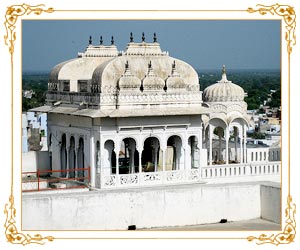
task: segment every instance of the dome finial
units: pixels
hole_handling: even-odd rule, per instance
[[[134,33],[130,32],[130,42],[131,42],[135,41],[133,39],[133,34]]]
[[[153,42],[156,43],[157,41],[157,37],[155,31],[154,33]]]
[[[111,45],[114,45],[114,37],[112,35],[111,40]]]
[[[142,42],[146,41],[145,40],[145,36],[143,31],[142,36]]]
[[[222,70],[222,80],[221,81],[223,82],[226,81],[224,82],[228,81],[227,78],[226,74],[226,70],[225,65],[223,65]]]
[[[100,38],[100,45],[103,45],[103,39],[101,35]]]
[[[89,45],[92,45],[92,36],[89,36]]]
[[[226,74],[226,70],[225,65],[223,65],[222,70],[222,75],[225,74]]]

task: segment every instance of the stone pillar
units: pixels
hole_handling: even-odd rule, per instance
[[[139,173],[143,172],[142,171],[142,151],[140,148],[139,153]]]
[[[165,164],[166,152],[166,148],[163,148],[162,153],[162,167],[164,173],[165,171]]]
[[[201,169],[202,155],[202,140],[203,132],[202,125],[201,123],[201,127],[199,131],[198,147],[199,149],[199,166],[198,164],[199,169]]]
[[[77,140],[79,138],[75,138],[75,169],[78,169],[78,154],[79,146]],[[78,178],[78,171],[75,171],[75,178]]]
[[[212,163],[212,140],[213,132],[212,125],[209,125],[209,164],[211,167]]]
[[[184,148],[184,168],[185,170],[190,169],[191,169],[192,161],[191,152],[192,154],[192,144],[190,148],[189,145],[190,144],[186,144]]]
[[[153,154],[154,168],[155,172],[157,172],[157,160],[158,146],[157,148],[155,144],[155,148],[153,150],[154,156]]]
[[[247,155],[246,145],[246,141],[247,137],[246,132],[246,127],[245,124],[243,129],[244,135],[244,151],[243,149],[244,153],[244,163],[248,162],[247,161],[247,157],[246,153]]]
[[[68,132],[66,135],[66,157],[67,159],[66,172],[65,174],[66,178],[69,178],[69,173],[70,165],[69,167],[70,156],[69,152],[70,148],[70,136]]]
[[[165,163],[166,165],[166,156],[167,144],[165,132],[167,128],[166,126],[163,128],[162,143],[161,147],[162,151],[162,171],[165,172],[166,168]]]
[[[142,155],[143,149],[142,134],[142,129],[141,127],[138,140],[138,144],[139,158],[139,173],[142,173]]]
[[[116,146],[115,144],[115,149],[114,149],[116,157],[116,175],[119,175],[119,154],[120,150],[119,146],[119,142],[117,140],[118,144]]]
[[[225,163],[228,164],[229,162],[229,146],[228,148],[229,140],[229,128],[227,127],[225,131],[225,137],[226,147],[225,156],[226,160],[225,158]]]
[[[243,143],[242,136],[241,134],[239,138],[240,142],[240,163],[243,163],[243,147],[241,146],[243,145],[242,141]]]
[[[91,131],[90,136],[90,167],[89,165],[90,169],[90,185],[91,187],[95,187],[95,147],[93,131]]]
[[[130,161],[129,163],[130,169],[130,173],[134,173],[135,171],[134,158],[136,146],[135,147],[135,142],[131,140],[129,143],[129,148],[128,146],[129,154]]]
[[[100,170],[99,168],[100,176],[100,188],[103,187],[103,184],[102,180],[104,173],[103,174],[104,158],[104,142],[103,137],[100,133]]]
[[[218,155],[219,159],[218,159],[219,161],[223,160],[222,157],[222,138],[221,129],[219,126],[218,130],[219,142],[219,153]],[[225,153],[225,158],[227,158],[226,155],[227,150]],[[225,142],[226,140],[226,136],[224,136],[225,138]],[[224,133],[225,135],[225,130]]]
[[[237,163],[238,159],[237,154],[238,156],[237,151],[237,137],[238,137],[237,133],[237,129],[238,128],[234,127],[234,136],[235,150],[235,160]]]

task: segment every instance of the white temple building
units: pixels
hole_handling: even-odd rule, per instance
[[[170,56],[168,52],[162,51],[155,35],[152,42],[146,42],[144,34],[141,42],[134,42],[132,35],[125,51],[119,51],[114,44],[113,37],[110,45],[103,45],[102,36],[99,45],[93,45],[91,38],[85,52],[79,53],[77,58],[59,64],[53,68],[50,74],[46,104],[31,111],[47,113],[48,141],[50,168],[47,172],[37,172],[37,180],[21,183],[24,187],[34,183],[33,192],[23,192],[22,203],[22,224],[24,230],[100,230],[111,230],[137,228],[146,228],[214,223],[225,220],[234,221],[261,218],[280,224],[280,147],[269,147],[265,145],[251,145],[247,143],[247,131],[250,121],[247,111],[244,89],[227,79],[225,65],[220,73],[221,80],[205,89],[202,93],[198,75],[194,68],[186,62]],[[64,190],[73,182],[84,184],[82,189]]]
[[[248,116],[244,90],[227,79],[225,65],[222,71],[221,80],[201,91],[198,74],[192,66],[181,60],[171,57],[168,52],[162,51],[155,35],[151,43],[145,41],[144,33],[141,42],[134,42],[132,35],[125,51],[118,51],[112,36],[111,46],[103,45],[102,36],[99,45],[92,45],[91,37],[85,52],[79,53],[77,58],[59,64],[53,68],[50,74],[46,105],[33,110],[48,113],[48,128],[49,148],[52,170],[63,170],[53,175],[74,178],[88,177],[90,186],[97,188],[106,188],[186,182],[200,182],[213,177],[247,176],[253,174],[279,174],[279,153],[273,158],[268,147],[247,149],[246,132],[250,121]],[[271,149],[278,152],[281,148]]]

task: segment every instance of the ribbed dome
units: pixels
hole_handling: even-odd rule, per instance
[[[203,93],[204,101],[209,102],[227,102],[238,101],[236,102],[244,101],[244,98],[245,94],[243,88],[227,80],[225,68],[225,66],[223,66],[222,77],[222,79],[216,83],[206,88]]]
[[[143,80],[143,91],[147,91],[151,90],[156,91],[163,91],[165,86],[165,84],[164,80],[156,75],[153,70],[152,66],[151,61],[150,62],[148,65],[148,72],[146,76]]]
[[[128,90],[132,91],[136,90],[140,91],[141,84],[141,80],[137,77],[132,74],[129,68],[128,60],[125,65],[125,72],[121,77],[119,80],[119,85],[120,91],[124,90]]]

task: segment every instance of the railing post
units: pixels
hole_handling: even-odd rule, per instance
[[[39,178],[40,174],[40,170],[38,168],[37,172],[38,184],[37,182],[38,187],[38,191],[40,191],[40,184],[39,186],[40,182],[39,184],[40,180]]]
[[[88,168],[88,181],[90,185],[90,165]]]

